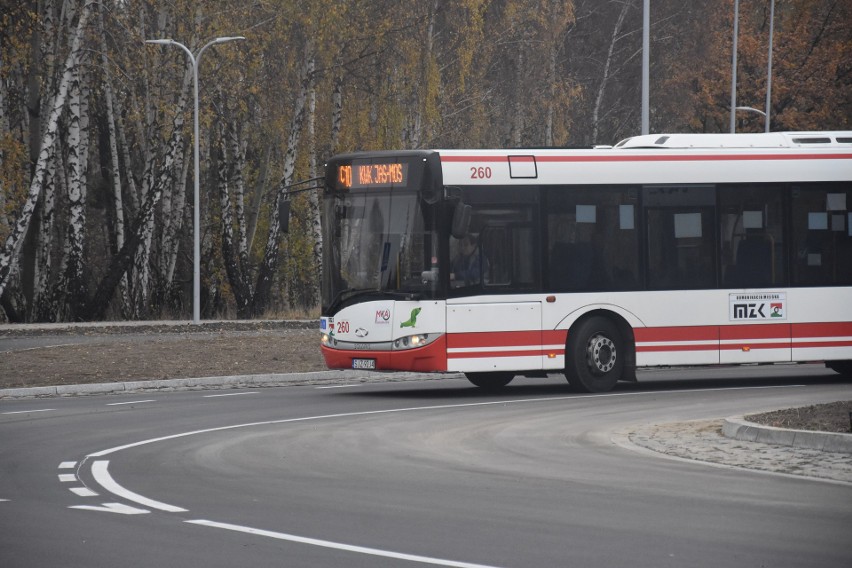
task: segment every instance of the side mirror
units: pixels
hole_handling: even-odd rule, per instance
[[[451,229],[451,234],[454,238],[459,239],[463,238],[468,231],[471,215],[472,207],[459,200],[456,206],[454,212]]]

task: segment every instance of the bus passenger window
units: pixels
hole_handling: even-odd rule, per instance
[[[751,186],[719,186],[719,188],[722,280],[724,287],[741,288],[768,287],[781,284],[785,281],[783,226],[783,216],[784,187],[775,185]]]
[[[547,248],[548,268],[546,274],[547,289],[555,292],[629,290],[639,288],[639,260],[635,213],[638,200],[638,188],[629,186],[610,187],[606,186],[564,186],[549,189],[547,195],[547,233],[549,242]]]
[[[833,183],[803,184],[792,187],[793,284],[823,286],[852,284],[852,212],[852,191],[847,184]]]
[[[715,204],[715,188],[711,186],[650,186],[643,189],[643,200],[647,237],[647,277],[649,289],[696,289],[716,287]]]

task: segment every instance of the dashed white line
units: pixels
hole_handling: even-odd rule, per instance
[[[140,404],[145,403],[156,402],[156,400],[152,399],[148,399],[150,400],[141,400],[124,402],[110,403],[105,405],[108,406],[114,406],[125,405]]]
[[[204,395],[203,398],[208,398],[227,397],[247,395],[258,394],[260,393],[257,391],[250,391],[248,392],[228,393],[222,394]]]
[[[68,508],[83,510],[89,510],[103,512],[107,512],[123,514],[127,515],[144,514],[150,513],[150,511],[133,507],[119,503],[103,503],[102,506],[81,505],[71,506]]]
[[[206,520],[188,520],[187,523],[249,534],[304,544],[369,555],[421,563],[459,568],[496,568],[488,565],[469,563],[403,553],[328,541],[265,530]]]
[[[84,497],[89,497],[98,496],[98,494],[91,490],[86,487],[72,487],[74,488],[69,488],[72,492],[79,496]]]
[[[34,413],[54,411],[56,409],[49,408],[47,409],[40,409],[20,411],[14,411],[4,412],[1,414],[6,415],[25,414]]]
[[[77,465],[77,461],[65,461],[60,463],[61,464],[57,467],[60,469],[72,469]]]
[[[77,481],[77,478],[75,474],[59,474],[58,477],[60,482],[73,482]]]

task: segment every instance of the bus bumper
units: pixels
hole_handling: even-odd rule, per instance
[[[356,367],[356,361],[375,360],[375,371],[443,372],[447,370],[447,353],[446,336],[442,336],[424,347],[394,351],[348,350],[336,349],[321,345],[321,352],[329,369],[352,369],[365,370],[365,367]]]

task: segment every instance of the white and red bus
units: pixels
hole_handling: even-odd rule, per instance
[[[636,367],[823,361],[839,373],[852,374],[852,132],[795,132],[760,134],[676,134],[632,137],[614,146],[589,149],[447,150],[354,153],[335,157],[327,163],[323,209],[322,350],[328,368],[464,373],[475,386],[502,387],[515,377],[563,372],[574,388],[593,392],[610,390],[618,380],[634,381]]]

